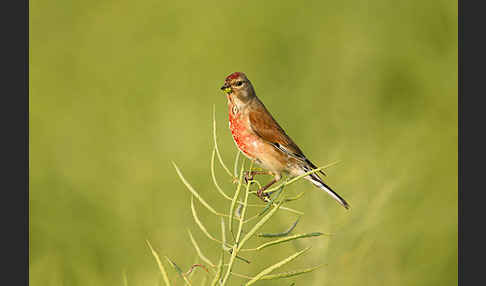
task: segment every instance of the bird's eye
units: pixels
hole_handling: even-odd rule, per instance
[[[238,81],[238,83],[237,81],[235,85],[238,86],[240,86],[244,83],[242,81]]]

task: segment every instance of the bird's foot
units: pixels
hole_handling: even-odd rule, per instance
[[[257,191],[256,195],[265,202],[268,202],[269,198],[270,200],[270,195],[268,193],[264,193],[265,188],[261,188]]]
[[[247,184],[251,181],[253,181],[254,177],[254,172],[246,171],[244,171],[244,178],[245,184]]]
[[[254,176],[257,175],[271,175],[271,173],[267,171],[244,171],[244,177],[245,183],[246,183],[250,182],[254,180]]]

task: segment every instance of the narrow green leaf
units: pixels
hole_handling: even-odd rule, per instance
[[[216,151],[217,150],[213,149],[211,160],[211,174],[213,182],[216,187],[216,188],[220,194],[224,197],[229,200],[232,200],[232,198],[227,195],[221,188],[218,183],[215,175],[214,164],[214,162]]]
[[[304,213],[300,211],[285,207],[282,207],[279,209],[283,210],[299,215],[304,215]],[[286,202],[286,200],[283,201]]]
[[[221,218],[221,231],[222,241],[222,245],[223,249],[224,249],[226,242],[226,232],[225,227],[224,220],[225,219]]]
[[[191,208],[193,216],[194,219],[196,223],[200,228],[205,235],[210,239],[217,242],[222,243],[222,242],[217,239],[208,232],[206,228],[199,219],[194,206],[194,196],[191,196]]]
[[[221,165],[225,170],[228,174],[229,176],[233,178],[233,176],[232,174],[224,163],[220,154],[217,142],[216,122],[215,110],[215,107],[213,104],[213,134],[214,144],[217,156]]]
[[[238,255],[236,255],[235,258],[240,260],[248,264],[252,263],[248,260]]]
[[[235,258],[240,260],[248,264],[252,263],[248,260],[240,256],[236,255],[235,254]],[[233,248],[229,248],[228,250],[229,254],[233,254]]]
[[[224,260],[224,252],[222,252],[220,258],[218,266],[218,270],[211,284],[211,286],[216,286],[221,278],[223,272]]]
[[[239,225],[237,237],[236,241],[239,242],[240,237],[242,232],[242,228],[244,223],[244,220],[246,215],[248,199],[249,195],[250,184],[249,182],[246,186],[245,195],[244,204],[240,205],[242,206],[241,212],[239,216]],[[252,171],[254,162],[252,161],[250,165],[249,169],[250,173]],[[243,174],[244,173],[241,173],[241,177]],[[242,169],[243,171],[243,167],[242,165]]]
[[[301,234],[297,234],[292,236],[286,237],[276,240],[265,243],[261,245],[256,248],[258,250],[264,249],[264,248],[282,243],[294,240],[303,238],[314,237],[323,235],[323,233],[315,232],[313,233]]]
[[[298,270],[294,271],[280,273],[276,274],[272,274],[266,275],[260,278],[260,280],[272,280],[279,279],[288,278],[292,277],[311,272],[323,266],[325,264],[321,264],[307,269]],[[233,275],[250,280],[254,278],[247,275],[242,274],[238,273],[232,272]],[[292,283],[292,285],[294,284],[296,283]]]
[[[148,240],[146,240],[146,242],[150,249],[152,253],[152,254],[156,260],[160,271],[163,277],[163,279],[165,283],[165,285],[170,286],[170,284],[168,276],[166,271],[160,259],[158,254],[153,248]]]
[[[239,160],[239,159],[241,152],[239,149],[236,155],[234,166],[234,177],[237,177],[238,175],[237,168]]]
[[[293,209],[282,206],[281,205],[280,210],[284,210],[301,216],[305,214],[304,213]],[[246,220],[245,219],[245,224],[251,221],[260,217],[260,216],[261,215],[257,214],[251,217]],[[274,203],[273,206],[274,206],[278,205]],[[261,207],[265,206],[263,205],[259,206]],[[285,199],[284,202],[285,204]],[[249,206],[251,206],[250,204]]]
[[[179,275],[183,276],[183,272],[181,268],[172,261],[166,256],[165,258],[166,258],[169,263],[176,271]]]
[[[234,216],[234,212],[235,206],[239,196],[241,190],[242,184],[243,186],[242,181],[244,166],[244,161],[242,164],[241,172],[240,170],[239,182],[237,188],[235,192],[230,206],[230,210],[229,215],[230,215],[229,220],[229,229],[232,234],[233,234],[232,225],[233,227],[232,222]]]
[[[288,198],[285,199],[285,202],[288,202],[297,200],[301,198],[305,193],[303,192],[294,197]]]
[[[231,254],[229,263],[227,271],[224,276],[222,284],[224,285],[227,282],[232,270],[233,264],[236,257],[248,263],[250,263],[247,259],[242,258],[237,255],[239,250],[242,245],[238,246],[240,242],[240,237],[242,233],[242,229],[244,222],[246,214],[248,198],[249,196],[249,192],[250,184],[246,185],[245,197],[243,207],[241,213],[236,239],[235,238],[236,243],[231,250]],[[244,166],[242,163],[242,167],[240,173],[240,180],[239,187],[240,189],[242,184],[241,180],[243,175]],[[253,162],[252,160],[249,170],[251,171],[253,167]],[[230,224],[232,221],[230,219]]]
[[[251,238],[255,233],[259,229],[274,215],[283,203],[284,202],[280,202],[280,203],[273,207],[273,209],[268,212],[261,220],[256,223],[253,227],[243,238],[239,244],[239,248],[241,248],[247,240]]]
[[[253,278],[253,277],[239,273],[235,272],[231,272],[231,274],[237,277],[244,278],[249,280]]]
[[[226,242],[225,227],[224,220],[225,219],[221,218],[221,222],[222,236],[222,242],[223,240],[222,248],[224,251],[228,251],[231,255],[233,249],[227,246],[226,247]],[[235,257],[247,263],[249,263],[251,262],[246,259],[238,256]]]
[[[282,237],[288,235],[296,226],[300,219],[300,217],[299,217],[288,230],[281,233],[269,234],[262,233],[257,235],[257,236],[262,237]]]
[[[176,264],[172,261],[166,256],[165,258],[167,259],[167,260],[180,276],[184,281],[185,281],[186,285],[191,285],[190,281],[187,278],[184,274],[181,268]]]
[[[201,259],[202,260],[206,263],[212,267],[215,267],[215,264],[210,261],[202,252],[200,249],[200,248],[193,236],[190,230],[189,229],[187,230],[192,243],[196,251]]]
[[[310,247],[308,247],[298,252],[267,268],[262,271],[255,276],[249,281],[244,285],[251,285],[260,280],[266,275],[286,264],[290,262],[310,249]]]
[[[214,210],[199,194],[187,181],[182,174],[180,170],[174,162],[172,162],[175,168],[177,173],[184,184],[195,197],[210,211],[216,215],[221,215],[221,214]]]

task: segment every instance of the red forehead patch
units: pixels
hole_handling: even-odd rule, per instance
[[[238,78],[242,76],[244,76],[244,74],[240,72],[235,72],[226,77],[226,80],[229,80]]]

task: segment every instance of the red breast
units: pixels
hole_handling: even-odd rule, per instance
[[[229,123],[229,127],[231,131],[233,139],[240,150],[246,155],[251,158],[255,158],[256,149],[255,140],[258,140],[257,136],[251,132],[250,128],[248,125],[248,119],[241,113],[228,96],[228,105]]]

